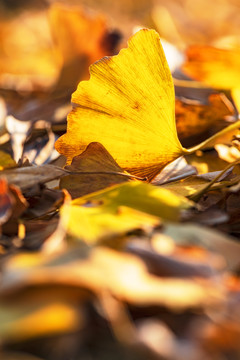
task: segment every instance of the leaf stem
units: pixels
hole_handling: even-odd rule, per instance
[[[188,88],[201,89],[210,89],[210,87],[205,84],[204,84],[201,82],[189,79],[190,80],[182,79],[178,79],[173,77],[173,81],[175,86],[188,87]]]
[[[240,159],[238,159],[236,160],[225,167],[221,173],[219,174],[210,182],[202,189],[189,196],[188,195],[188,200],[189,199],[195,202],[198,202],[205,192],[207,192],[212,186],[214,184],[221,178],[223,174],[227,172],[231,167],[235,167],[234,166],[239,164],[240,163]]]
[[[201,150],[213,147],[216,143],[217,142],[221,142],[221,140],[226,139],[226,137],[227,135],[230,141],[231,139],[236,132],[237,129],[240,129],[240,120],[239,120],[232,124],[231,124],[222,130],[218,132],[209,138],[197,145],[193,147],[188,149],[184,149],[185,153],[187,154],[191,154],[199,150]]]

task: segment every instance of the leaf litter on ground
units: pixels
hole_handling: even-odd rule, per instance
[[[69,158],[65,168],[61,159],[49,163],[47,147],[37,165],[32,166],[32,160],[25,164],[27,133],[14,152],[9,141],[2,143],[0,198],[1,228],[0,253],[1,261],[0,304],[0,354],[2,358],[60,360],[85,358],[98,359],[116,358],[123,359],[221,359],[231,353],[232,359],[239,359],[239,307],[240,283],[238,278],[240,253],[238,220],[239,186],[237,158],[228,161],[219,159],[218,153],[207,150],[217,142],[231,144],[232,135],[236,138],[239,125],[231,100],[215,91],[214,96],[209,93],[203,102],[199,92],[195,103],[186,99],[190,89],[182,86],[176,106],[185,109],[180,118],[176,110],[176,123],[187,121],[191,113],[196,121],[190,132],[191,137],[209,129],[209,120],[220,136],[206,131],[200,146],[194,139],[193,148],[185,149],[179,141],[189,136],[187,123],[182,123],[182,132],[177,133],[174,112],[175,99],[172,78],[156,32],[142,29],[129,41],[129,47],[113,58],[104,59],[91,66],[91,79],[81,83],[72,98],[74,107],[68,118],[67,132],[57,143],[57,148]],[[73,10],[61,15],[68,25],[62,31],[76,31],[70,17],[79,18],[81,12]],[[218,230],[203,227],[203,217],[210,219]],[[46,120],[54,132],[54,121],[47,110]],[[22,158],[23,163],[15,164],[9,153]],[[31,122],[30,137],[35,119],[34,112],[26,120]],[[60,105],[61,101],[49,106],[54,113]],[[61,49],[69,48],[69,44],[61,38]],[[102,56],[94,44],[93,53],[97,58]],[[185,198],[195,194],[196,204]],[[44,104],[37,97],[38,109]],[[196,171],[196,158],[201,159]],[[203,175],[197,175],[201,165]],[[141,181],[130,174],[141,176]],[[201,120],[203,126],[196,129]],[[154,178],[153,184],[146,183]],[[220,127],[218,119],[224,122]],[[93,27],[91,22],[85,26]]]

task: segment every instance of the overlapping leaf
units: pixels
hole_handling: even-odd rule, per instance
[[[90,242],[95,242],[100,239],[114,235],[124,234],[124,232],[147,226],[159,225],[161,218],[175,221],[180,218],[181,210],[191,208],[194,204],[184,198],[165,189],[155,187],[149,184],[138,182],[126,182],[126,183],[110,187],[106,189],[74,200],[71,204],[67,203],[61,208],[61,215],[64,226],[71,235]]]

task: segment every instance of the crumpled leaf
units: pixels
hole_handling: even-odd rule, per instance
[[[127,181],[128,180],[125,176],[117,175],[118,172],[124,174],[124,172],[102,145],[98,143],[90,143],[84,152],[73,158],[71,165],[65,167],[66,170],[76,172],[80,172],[82,173],[63,177],[60,181],[60,188],[66,188],[73,199],[102,189],[115,184],[119,184]]]
[[[239,127],[240,121],[229,126],[197,146],[188,150],[183,148],[177,136],[174,114],[174,89],[171,74],[157,34],[154,30],[142,29],[131,38],[127,49],[122,49],[118,55],[110,58],[104,58],[90,67],[90,80],[79,84],[78,88],[72,96],[74,107],[68,116],[68,124],[67,133],[58,139],[56,143],[56,149],[67,157],[69,163],[74,156],[82,152],[90,142],[99,142],[106,148],[121,167],[131,173],[151,180],[169,163],[184,154],[191,153],[202,148],[210,147],[229,133],[229,129],[233,132]]]

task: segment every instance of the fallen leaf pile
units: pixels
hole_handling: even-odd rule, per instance
[[[201,12],[197,22],[196,13],[207,5],[204,0],[195,6],[188,1],[171,0],[167,6],[161,1],[140,1],[138,6],[124,2],[111,8],[109,1],[83,1],[81,7],[77,1],[65,2],[46,1],[42,6],[35,0],[33,9],[14,3],[1,4],[0,33],[0,277],[0,358],[4,360],[111,360],[184,360],[238,360],[240,356],[240,278],[240,222],[240,142],[239,97],[240,81],[238,61],[239,45],[233,40],[229,49],[219,46],[226,43],[224,36],[236,39],[238,30],[234,15],[238,4],[218,1],[214,6],[219,6],[218,20],[225,24],[222,28],[213,23],[211,28],[207,28],[208,20]],[[145,23],[145,27],[134,31],[136,20]],[[124,17],[114,18],[124,4]],[[231,25],[226,20],[228,14],[234,19]],[[147,28],[149,22],[154,26],[156,30]],[[116,48],[121,38],[122,50]],[[193,21],[197,24],[192,33]],[[204,32],[200,38],[201,25]]]

